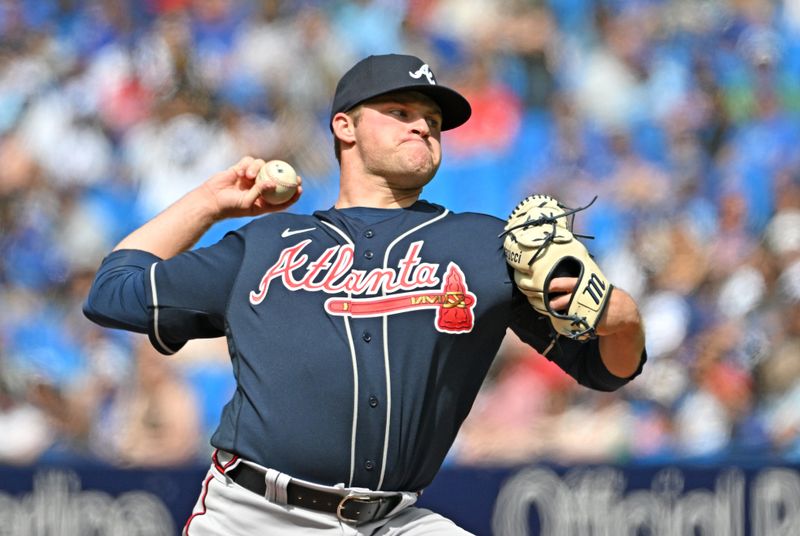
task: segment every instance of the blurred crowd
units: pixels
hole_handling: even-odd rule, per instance
[[[370,53],[407,52],[427,59],[440,80],[467,94],[475,111],[469,124],[444,135],[445,164],[422,197],[460,211],[481,211],[505,218],[519,199],[531,193],[548,193],[575,207],[598,201],[577,217],[576,230],[596,237],[587,244],[611,279],[638,299],[646,325],[649,361],[641,378],[614,394],[584,390],[510,333],[447,462],[457,464],[499,464],[547,460],[563,463],[762,460],[800,461],[800,150],[800,0],[150,0],[0,0],[0,462],[18,464],[63,460],[98,460],[126,466],[206,462],[213,427],[234,386],[224,340],[195,341],[169,360],[153,352],[144,336],[103,329],[85,320],[80,309],[96,267],[117,241],[201,181],[247,154],[290,161],[304,178],[305,193],[294,209],[302,213],[333,205],[337,171],[327,119],[334,83],[351,64]],[[242,220],[214,226],[199,244],[213,243]]]

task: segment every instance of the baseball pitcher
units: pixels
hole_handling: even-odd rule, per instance
[[[274,200],[275,182],[255,179],[266,162],[249,156],[212,177],[123,240],[102,262],[84,307],[85,314],[98,324],[147,334],[155,348],[169,356],[193,338],[226,337],[237,385],[211,440],[215,450],[194,510],[183,529],[185,535],[462,535],[467,533],[449,519],[413,504],[435,476],[473,402],[508,327],[585,387],[606,391],[617,389],[639,374],[645,360],[643,329],[632,297],[609,282],[573,232],[569,220],[575,211],[544,195],[527,197],[506,221],[478,213],[457,214],[420,197],[440,166],[442,133],[467,122],[472,109],[461,93],[439,84],[430,66],[414,56],[390,55],[370,56],[353,66],[339,81],[332,103],[330,126],[341,171],[337,204],[309,215],[285,212],[302,193],[301,182],[287,200]],[[261,215],[208,248],[190,249],[210,226],[224,218]]]

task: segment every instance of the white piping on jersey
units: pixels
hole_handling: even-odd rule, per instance
[[[358,382],[358,371],[355,348],[349,322],[349,318],[345,315],[344,320],[350,350],[353,374],[354,389],[353,404],[353,422],[351,432],[350,473],[348,487],[351,487],[353,482],[355,462],[355,450],[358,413],[358,395],[359,391]],[[350,292],[347,297],[351,297]]]
[[[157,263],[153,263],[150,268],[150,282],[153,301],[154,315],[153,319],[154,325],[154,337],[164,351],[169,354],[174,354],[175,352],[164,343],[160,336],[159,327],[159,308],[157,290],[155,280],[155,267]]]
[[[320,220],[322,224],[324,224],[329,227],[342,237],[347,243],[353,246],[355,246],[349,236],[332,224],[326,221],[322,220]]]
[[[380,476],[376,490],[381,490],[385,475],[388,453],[391,411],[391,382],[389,356],[388,335],[388,315],[383,315],[383,329],[384,361],[387,399],[386,404],[386,418],[384,444],[381,465],[381,471]],[[449,210],[445,209],[443,213],[407,231],[394,239],[389,245],[386,250],[383,263],[384,270],[388,267],[388,261],[390,253],[393,247],[400,241],[418,230],[443,218],[449,214]],[[382,292],[382,296],[386,296],[385,287]]]
[[[358,397],[359,393],[358,384],[358,370],[355,347],[350,326],[348,317],[344,315],[345,328],[347,336],[351,357],[354,387],[353,402],[353,412],[351,434],[350,471],[348,487],[352,486],[354,476],[355,462],[356,440],[358,417]],[[320,222],[332,229],[343,238],[350,246],[355,246],[349,236],[333,225],[325,221]],[[348,291],[348,298],[352,298],[352,293]]]

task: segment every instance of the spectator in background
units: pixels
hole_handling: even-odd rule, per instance
[[[0,429],[4,431],[0,436],[0,464],[24,465],[36,462],[42,454],[51,444],[53,440],[53,430],[48,424],[47,419],[44,412],[26,400],[9,385],[12,381],[11,376],[6,367],[0,366]],[[3,354],[0,350],[0,365],[3,364]]]
[[[558,367],[521,342],[515,335],[509,334],[499,352],[488,379],[463,426],[451,457],[461,463],[473,465],[503,463],[522,463],[531,459],[551,456],[554,452],[552,436],[554,427],[563,414],[578,387],[567,379]]]
[[[196,459],[204,437],[201,432],[200,405],[190,386],[182,377],[174,363],[164,359],[151,347],[146,339],[139,338],[135,348],[135,362],[130,383],[120,385],[110,403],[107,420],[101,421],[103,428],[95,433],[105,438],[96,454],[107,458],[114,463],[126,466],[173,466],[187,463]],[[100,450],[104,444],[110,451]]]
[[[610,275],[642,300],[651,362],[640,379],[612,400],[574,398],[568,386],[550,385],[535,356],[510,354],[497,360],[495,377],[478,402],[450,462],[523,461],[556,455],[540,435],[560,429],[576,414],[602,415],[608,441],[571,458],[601,460],[628,450],[633,459],[672,460],[702,452],[711,459],[743,452],[799,460],[800,429],[797,425],[797,362],[800,229],[800,120],[800,3],[760,1],[711,3],[572,0],[567,2],[422,0],[344,0],[340,2],[265,0],[174,0],[70,2],[11,0],[0,6],[0,307],[2,414],[21,435],[6,455],[22,462],[88,455],[86,434],[108,435],[109,407],[135,398],[123,380],[137,360],[132,342],[93,330],[74,310],[87,266],[98,266],[100,254],[202,177],[231,164],[232,153],[289,159],[302,174],[308,207],[333,203],[327,107],[333,84],[356,57],[389,48],[435,59],[441,79],[472,96],[476,115],[450,151],[452,176],[441,176],[430,193],[451,207],[480,206],[503,219],[520,197],[545,192],[576,206],[601,197],[578,221],[581,231],[599,236],[590,246]],[[684,423],[693,406],[713,417],[702,435]],[[204,413],[216,415],[223,396],[198,390]],[[211,361],[198,383],[227,375],[229,364]],[[208,242],[216,241],[226,229],[212,228]],[[32,445],[28,456],[17,458],[23,444]],[[197,374],[185,368],[170,374]]]
[[[464,67],[460,84],[466,97],[472,102],[473,115],[468,123],[462,128],[454,130],[452,139],[448,141],[451,151],[456,153],[456,157],[467,158],[482,157],[506,154],[519,130],[522,112],[520,99],[508,86],[497,78],[493,54],[476,51]]]
[[[405,10],[403,3],[380,0],[353,0],[348,2],[342,2],[335,6],[329,13],[333,28],[339,36],[348,36],[341,41],[352,47],[354,58],[360,58],[372,54],[384,54],[391,53],[400,49],[402,24]]]

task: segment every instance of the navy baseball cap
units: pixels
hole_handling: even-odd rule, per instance
[[[438,84],[433,73],[428,65],[417,57],[408,55],[388,54],[386,55],[372,55],[360,61],[344,74],[337,85],[333,101],[330,120],[339,112],[346,112],[368,99],[396,91],[417,91],[429,97],[442,109],[442,131],[460,126],[468,120],[471,114],[471,107],[468,101],[455,90]]]

